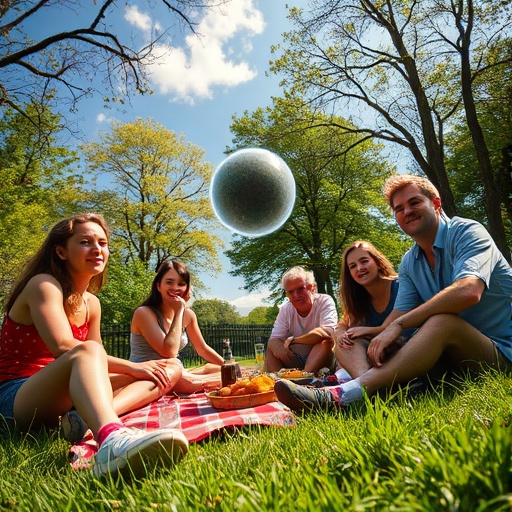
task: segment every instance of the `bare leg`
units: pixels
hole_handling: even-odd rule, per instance
[[[42,426],[54,427],[58,425],[59,417],[69,411],[73,405],[95,435],[101,427],[109,423],[117,423],[121,421],[113,409],[113,395],[108,373],[107,355],[102,346],[93,340],[81,343],[29,378],[19,389],[14,402],[14,417],[20,429],[25,430]]]
[[[446,314],[441,314],[430,318],[402,348],[379,368],[373,367],[360,377],[360,382],[370,396],[381,388],[389,388],[395,383],[403,383],[411,380],[428,372],[440,358],[444,352],[456,366],[477,369],[481,368],[482,363],[497,367],[498,361],[495,347],[491,340],[458,316]]]
[[[200,391],[217,389],[221,387],[221,375],[220,370],[216,373],[212,373],[203,375],[190,372],[184,369],[182,375],[173,390],[175,393],[188,394]]]
[[[265,362],[264,367],[266,372],[276,372],[283,368],[298,368],[302,365],[300,362],[291,351],[283,349],[281,341],[271,339],[269,341],[265,355]],[[286,354],[286,357],[278,358],[274,353],[273,347],[277,353]]]
[[[317,374],[319,370],[325,367],[331,369],[333,362],[333,342],[325,342],[319,343],[313,346],[304,366],[304,371],[308,372],[312,372],[315,374]]]
[[[357,378],[369,370],[371,367],[367,357],[367,350],[369,343],[369,341],[363,338],[354,340],[354,345],[349,349],[339,347],[336,343],[335,350],[335,354],[338,364],[348,372],[353,379]]]
[[[113,406],[118,415],[137,409],[155,400],[168,393],[173,389],[181,377],[182,373],[182,365],[174,360],[168,360],[166,367],[166,371],[170,381],[169,385],[165,388],[157,386],[154,382],[147,380],[133,380],[133,378],[127,375],[111,375],[111,381],[114,392]]]
[[[221,366],[216,364],[208,363],[198,368],[197,368],[186,370],[190,373],[192,373],[198,375],[205,375],[215,373],[219,373],[220,375],[221,367]]]

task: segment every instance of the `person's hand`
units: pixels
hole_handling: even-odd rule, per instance
[[[186,307],[186,301],[181,296],[177,295],[166,295],[165,301],[166,305],[167,306],[172,309],[175,313],[178,312],[184,311]]]
[[[372,366],[378,367],[382,366],[383,359],[387,348],[396,343],[402,332],[402,326],[396,322],[392,322],[385,330],[375,337],[371,341],[367,351],[368,359]]]
[[[340,333],[340,335],[336,337],[336,343],[338,347],[342,349],[349,350],[353,347],[354,343],[354,340],[348,335],[346,331],[344,333]]]
[[[293,352],[288,348],[286,348],[284,342],[278,339],[274,339],[269,341],[267,348],[267,350],[270,350],[275,357],[285,364],[291,364],[292,360],[294,356]]]
[[[347,329],[346,333],[347,337],[353,340],[357,338],[365,337],[367,338],[376,335],[378,331],[375,327],[363,326],[354,326]]]
[[[295,338],[294,336],[291,336],[287,338],[284,343],[284,347],[287,349],[289,349],[290,345],[294,342]]]
[[[335,329],[333,337],[337,346],[342,349],[349,350],[353,348],[354,344],[356,338],[360,337],[359,330],[365,328],[356,327],[346,329]]]
[[[170,385],[170,380],[166,371],[166,359],[155,360],[138,363],[135,363],[131,373],[137,380],[152,380],[159,387],[165,388]]]

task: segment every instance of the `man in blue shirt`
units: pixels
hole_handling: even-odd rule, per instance
[[[365,392],[370,395],[382,388],[389,388],[395,383],[407,382],[428,372],[443,355],[453,367],[479,369],[484,364],[500,370],[512,364],[512,270],[484,227],[477,222],[457,217],[450,219],[443,213],[438,191],[427,179],[411,175],[394,175],[384,184],[384,195],[393,212],[398,226],[416,242],[403,258],[399,270],[400,287],[394,309],[386,320],[384,330],[371,341],[367,352],[371,368],[358,378],[341,385],[328,388],[314,389],[297,386],[287,381],[277,381],[275,388],[278,399],[294,410],[335,409],[345,404],[362,399]],[[385,349],[396,342],[403,330],[417,327],[415,335],[389,359],[384,359]]]

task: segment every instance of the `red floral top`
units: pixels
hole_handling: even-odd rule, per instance
[[[55,359],[40,336],[35,325],[24,325],[13,321],[6,314],[2,327],[0,337],[0,382],[8,380],[31,376],[51,362]],[[87,340],[89,328],[89,322],[87,321],[80,327],[71,325],[74,338],[81,341]]]

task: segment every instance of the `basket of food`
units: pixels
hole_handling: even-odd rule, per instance
[[[276,400],[274,389],[274,380],[264,374],[250,379],[242,379],[231,385],[209,393],[207,396],[213,407],[217,409],[238,409],[259,406]]]

